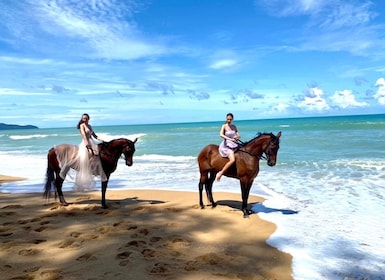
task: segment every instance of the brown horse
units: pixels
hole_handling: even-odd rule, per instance
[[[103,208],[107,208],[105,198],[109,177],[116,169],[118,160],[123,153],[127,167],[128,166],[132,166],[133,162],[133,155],[135,151],[135,145],[137,138],[133,141],[123,138],[122,138],[98,144],[99,154],[102,167],[107,177],[107,181],[103,181],[101,189],[102,197],[101,204]],[[76,145],[62,144],[50,149],[47,156],[48,162],[44,195],[47,200],[51,194],[51,187],[55,192],[55,199],[58,194],[60,202],[63,206],[67,206],[68,204],[65,199],[62,191],[62,187],[64,179],[59,175],[61,168],[56,152],[58,150],[59,150],[77,155],[78,146]],[[76,168],[75,165],[71,166],[67,166],[66,174],[70,168]]]
[[[249,193],[254,180],[259,172],[259,163],[260,159],[266,159],[268,166],[275,166],[277,159],[277,155],[279,148],[279,139],[281,135],[280,131],[276,136],[271,133],[261,133],[246,143],[240,142],[238,147],[235,151],[235,162],[224,174],[225,176],[235,178],[240,180],[241,191],[242,195],[242,209],[245,218],[246,217],[253,212],[247,208]],[[205,187],[207,197],[213,208],[217,205],[213,198],[212,191],[212,186],[217,174],[229,159],[223,157],[219,154],[218,145],[210,144],[202,149],[198,156],[198,162],[200,174],[199,189],[199,202],[202,209],[205,208],[202,197],[203,187]]]

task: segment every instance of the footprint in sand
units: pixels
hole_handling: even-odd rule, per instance
[[[16,212],[6,211],[8,212],[4,212],[0,213],[0,217],[12,216],[12,215],[16,214]]]
[[[79,242],[73,239],[66,239],[56,245],[60,246],[58,247],[64,249],[69,248],[74,249],[72,248],[79,249],[80,249],[81,245],[81,242]]]
[[[20,225],[28,223],[28,221],[26,220],[19,220],[18,219],[17,224],[21,224]]]
[[[125,260],[121,260],[123,261],[119,262],[119,266],[128,266],[126,265],[130,263],[131,262],[127,259]]]
[[[96,256],[93,255],[89,253],[85,254],[75,259],[78,261],[82,261],[80,262],[87,261],[97,260]]]
[[[20,250],[18,254],[21,256],[30,256],[37,255],[39,252],[39,250],[33,249],[22,249],[24,250]]]
[[[102,226],[103,227],[99,227],[97,230],[98,232],[102,234],[106,234],[106,233],[110,232],[111,228],[110,230],[110,227]]]
[[[25,208],[21,205],[7,205],[1,208],[2,209],[16,209]]]
[[[38,277],[32,279],[49,279],[56,280],[63,279],[63,275],[62,275],[60,270],[56,269],[51,269],[47,270],[44,270],[40,272]]]
[[[34,272],[38,271],[41,267],[39,266],[34,267],[28,268],[23,270],[23,272],[28,273]]]
[[[205,265],[216,266],[221,266],[226,267],[227,265],[225,259],[221,257],[214,253],[209,253],[197,257],[190,261],[186,263],[186,265],[184,269],[187,271],[192,271],[200,269],[201,267]]]
[[[117,254],[116,257],[118,259],[127,259],[132,253],[133,252],[125,251],[124,252]]]
[[[126,229],[127,230],[132,230],[137,229],[137,226],[135,225],[128,225]]]
[[[162,241],[162,237],[155,236],[150,238],[150,242],[155,243],[160,241],[161,239]]]
[[[161,254],[160,253],[155,251],[151,249],[145,249],[141,252],[142,254],[145,258],[150,259],[157,257],[159,257]]]
[[[37,232],[41,232],[45,230],[46,229],[48,228],[46,227],[42,226],[44,227],[40,227],[34,230]]]
[[[38,244],[48,241],[44,239],[36,239],[29,241],[33,244]]]
[[[77,238],[83,233],[77,232],[73,232],[69,234],[71,235],[69,236],[76,238]]]
[[[127,247],[137,247],[135,248],[144,247],[147,243],[145,241],[141,240],[134,240],[129,242],[124,246]]]
[[[167,268],[168,264],[162,263],[156,263],[152,269],[150,271],[151,274],[167,274],[171,271]]]

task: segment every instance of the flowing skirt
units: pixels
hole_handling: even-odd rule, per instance
[[[94,177],[91,166],[91,160],[93,160],[92,156],[93,158],[92,152],[87,149],[85,143],[83,142],[79,144],[78,155],[78,167],[76,176],[75,181],[74,190],[79,191],[84,191],[93,190],[95,187],[95,182]]]
[[[74,189],[76,191],[89,191],[94,189],[96,184],[95,181],[95,176],[100,176],[102,182],[107,181],[107,177],[102,167],[101,161],[98,152],[98,146],[93,147],[93,151],[86,149],[86,144],[83,142],[78,145],[63,144],[55,147],[55,151],[61,168],[60,177],[64,180],[66,176],[70,169],[76,170]]]

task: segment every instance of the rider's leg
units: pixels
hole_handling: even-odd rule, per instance
[[[217,174],[216,179],[217,181],[221,181],[220,180],[222,176],[227,170],[235,161],[235,156],[233,152],[229,152],[231,153],[228,155],[229,160],[218,174]]]

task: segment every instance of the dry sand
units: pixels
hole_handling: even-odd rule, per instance
[[[198,205],[198,192],[189,192],[146,190],[129,190],[117,191],[107,190],[108,209],[101,209],[100,204],[100,192],[75,193],[69,192],[65,193],[66,200],[74,203],[66,207],[61,206],[53,200],[45,201],[40,193],[24,194],[10,194],[0,193],[0,279],[64,279],[69,280],[90,279],[176,279],[180,280],[211,279],[277,279],[281,280],[292,279],[292,257],[266,244],[266,240],[275,231],[275,225],[260,219],[255,213],[245,220],[240,209],[240,194],[222,193],[213,193],[219,205],[215,208],[207,207],[202,211]],[[248,202],[253,203],[263,201],[261,197],[251,196]]]

